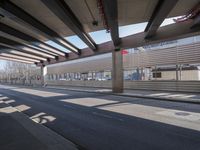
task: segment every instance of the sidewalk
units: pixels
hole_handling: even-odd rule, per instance
[[[174,101],[182,102],[195,103],[199,103],[200,105],[200,94],[196,93],[186,92],[179,92],[163,91],[159,91],[141,90],[124,90],[124,92],[122,93],[112,93],[112,90],[110,89],[102,88],[98,88],[80,87],[76,87],[58,86],[48,86],[45,88],[50,88],[63,89],[77,91],[91,92],[100,93],[108,93],[114,95],[131,97],[144,98],[157,99],[161,100]]]
[[[78,150],[75,145],[61,136],[51,130],[40,124],[34,122],[30,119],[24,114],[20,112],[16,109],[3,102],[2,98],[1,96],[0,105],[0,150]]]

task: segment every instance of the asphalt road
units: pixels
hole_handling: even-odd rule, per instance
[[[4,97],[4,101],[21,111],[37,122],[41,123],[51,129],[80,146],[80,149],[93,150],[172,150],[200,150],[200,105],[147,99],[125,97],[83,92],[79,92],[63,90],[38,88],[33,89],[25,88],[0,86],[0,91],[1,97]]]

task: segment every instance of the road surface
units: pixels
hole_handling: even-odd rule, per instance
[[[37,88],[15,87],[0,85],[0,99],[11,105],[30,117],[33,120],[40,123],[49,128],[78,145],[82,150],[162,150],[196,150],[200,149],[200,105],[165,101],[117,96],[106,94],[102,94],[53,89]]]

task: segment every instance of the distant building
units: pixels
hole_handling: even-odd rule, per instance
[[[185,66],[180,69],[179,68],[178,75],[179,80],[200,80],[200,66]],[[174,67],[169,67],[167,68],[157,68],[157,70],[152,70],[153,75],[152,78],[153,80],[157,79],[158,80],[176,80],[176,74],[177,72],[175,67],[173,68]]]

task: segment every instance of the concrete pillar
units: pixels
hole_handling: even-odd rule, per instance
[[[179,68],[177,64],[176,67],[176,80],[178,81],[179,80],[178,73]]]
[[[155,64],[155,80],[157,80],[157,66]]]
[[[43,87],[44,83],[44,67],[46,66],[41,66],[41,84]]]
[[[180,63],[180,75],[179,80],[182,80],[182,65]]]
[[[120,50],[114,50],[112,53],[112,91],[115,93],[122,93],[123,91],[123,65],[122,54]]]
[[[140,80],[140,75],[139,68],[138,66],[136,70],[137,74],[137,80]]]

